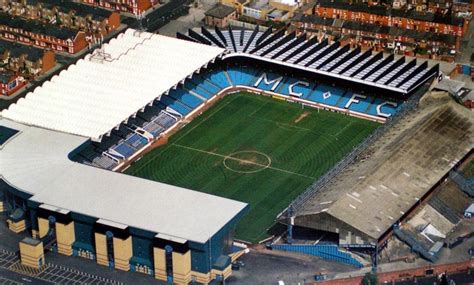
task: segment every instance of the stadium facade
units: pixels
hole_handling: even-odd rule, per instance
[[[245,203],[217,197],[182,188],[129,176],[108,170],[119,169],[139,156],[155,142],[178,126],[180,122],[193,118],[219,95],[242,89],[307,105],[383,122],[397,112],[404,99],[419,86],[437,74],[437,66],[427,70],[426,63],[421,65],[370,54],[300,37],[278,33],[252,31],[238,32],[230,30],[225,35],[216,29],[214,36],[194,34],[194,38],[182,35],[187,41],[132,30],[128,30],[56,76],[1,113],[0,126],[2,132],[1,151],[0,209],[8,213],[9,228],[17,232],[30,229],[33,237],[42,240],[46,246],[56,244],[59,253],[90,258],[103,265],[151,274],[159,279],[177,283],[188,283],[194,280],[205,283],[231,275],[232,229],[248,207]],[[274,52],[272,57],[298,55],[298,63],[267,59]],[[381,71],[373,78],[355,78],[357,72]],[[387,96],[377,96],[377,90],[386,90]],[[254,52],[240,54],[237,47]],[[352,68],[351,76],[340,75]],[[277,73],[290,68],[291,72]],[[235,32],[241,36],[236,41]],[[198,40],[209,44],[194,43]]]

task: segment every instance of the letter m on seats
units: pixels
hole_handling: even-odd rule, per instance
[[[256,82],[255,81],[254,87],[257,87],[257,89],[259,85],[262,81],[263,79],[263,83],[266,85],[270,85],[273,84],[270,90],[273,91],[276,89],[282,80],[283,78],[281,75],[280,77],[270,80],[269,80],[266,73],[264,72]]]

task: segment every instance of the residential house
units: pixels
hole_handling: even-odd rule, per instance
[[[0,95],[6,96],[10,96],[26,84],[26,80],[22,77],[18,75],[16,75],[10,72],[6,72],[8,73],[0,73]]]
[[[29,78],[37,76],[45,73],[51,69],[56,65],[55,54],[50,50],[46,50],[30,46],[23,45],[8,41],[0,40],[0,67],[2,71],[8,71],[16,73],[20,73],[23,77]]]
[[[228,6],[220,4],[217,4],[215,7],[205,12],[205,23],[210,26],[225,27],[229,24],[229,20],[234,19],[236,19],[237,15],[237,12],[235,8]]]
[[[55,51],[64,52],[74,54],[82,50],[88,46],[85,32],[75,29],[57,26],[57,25],[46,23],[41,23],[37,21],[29,20],[16,16],[11,16],[4,13],[0,13],[0,39],[4,39],[20,43],[34,46]]]
[[[140,14],[144,12],[153,6],[158,4],[158,0],[79,0],[79,1],[93,6],[97,6],[121,12],[126,12],[136,14]]]

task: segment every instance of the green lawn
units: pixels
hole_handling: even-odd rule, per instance
[[[331,112],[321,111],[307,107],[303,109],[301,105],[252,94],[241,93],[229,95],[170,138],[168,144],[159,147],[146,155],[127,170],[128,174],[250,203],[250,209],[237,225],[236,238],[252,242],[256,242],[267,237],[266,230],[273,225],[276,215],[286,207],[316,179],[324,173],[374,130],[380,124]]]

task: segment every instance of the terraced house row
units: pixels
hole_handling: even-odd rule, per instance
[[[127,12],[135,14],[139,14],[144,12],[160,2],[156,0],[80,0],[80,2],[86,3],[90,5],[97,6],[118,11],[123,12]]]
[[[4,40],[0,40],[0,95],[9,96],[26,84],[28,80],[45,73],[51,69],[56,65],[55,55],[52,51],[44,50],[37,48],[23,45]]]
[[[9,40],[61,52],[66,52],[72,54],[76,53],[87,47],[92,42],[109,34],[120,26],[120,16],[118,12],[103,9],[73,2],[63,2],[59,0],[45,0],[11,1],[7,0],[0,3],[0,7],[3,12],[0,15],[0,37]]]
[[[335,1],[324,0],[304,5],[303,15],[296,15],[292,21],[293,25],[307,32],[318,33],[328,33],[336,37],[346,37],[354,44],[381,49],[387,49],[394,50],[407,55],[415,55],[452,61],[460,47],[460,40],[465,35],[469,21],[462,13],[472,11],[472,4],[466,6],[463,12],[458,9],[444,9],[455,5],[449,3],[430,5],[431,1],[424,1],[422,6],[411,4],[404,5],[396,9],[395,0],[392,5],[380,5],[375,2],[363,3],[355,3],[351,1],[341,0]]]

